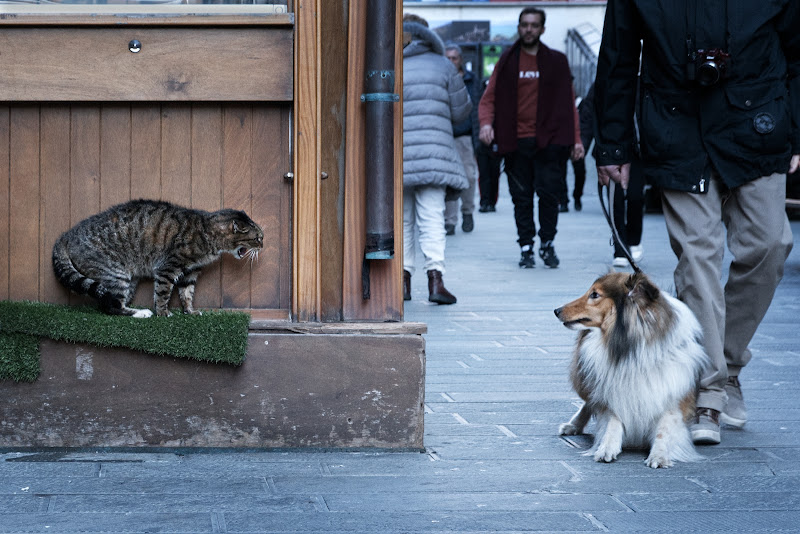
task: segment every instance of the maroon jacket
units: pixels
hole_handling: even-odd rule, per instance
[[[572,85],[572,75],[565,55],[540,43],[537,58],[540,75],[537,108],[536,133],[537,147],[542,148],[552,145],[571,146],[575,144],[575,114]],[[518,39],[500,58],[495,68],[497,77],[495,81],[495,120],[494,124],[495,138],[499,154],[506,154],[515,151],[517,147],[517,87],[519,75],[519,56],[522,50]]]

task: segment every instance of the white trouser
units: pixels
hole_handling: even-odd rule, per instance
[[[418,243],[424,257],[424,271],[437,270],[444,274],[444,257],[446,238],[444,225],[445,191],[445,186],[416,186],[403,189],[403,231],[404,269],[414,275],[415,267],[415,252]]]

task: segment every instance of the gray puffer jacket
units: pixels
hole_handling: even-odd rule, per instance
[[[440,38],[432,31],[418,23],[404,22],[403,31],[411,34],[413,40],[403,49],[403,118],[403,158],[404,187],[424,185],[439,185],[462,189],[469,185],[453,137],[453,124],[468,118],[472,106],[467,89],[454,66],[444,55],[444,46]]]

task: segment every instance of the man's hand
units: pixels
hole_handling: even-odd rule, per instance
[[[788,173],[790,174],[795,172],[799,170],[800,168],[800,154],[796,154],[792,156]]]
[[[597,166],[598,181],[603,185],[607,186],[611,180],[621,185],[624,190],[626,190],[628,186],[630,174],[630,163],[626,163],[621,165],[615,165]]]
[[[570,153],[570,157],[573,162],[582,159],[585,155],[585,151],[584,147],[581,143],[577,143],[572,146]]]
[[[481,127],[479,134],[479,139],[486,145],[490,145],[494,139],[494,131],[491,125],[488,124]]]

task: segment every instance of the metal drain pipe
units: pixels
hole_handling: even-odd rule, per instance
[[[360,97],[365,107],[366,238],[365,260],[390,259],[394,258],[394,104],[399,101],[399,95],[395,93],[395,46],[396,0],[369,0],[367,8],[367,20],[364,94]],[[366,299],[370,291],[365,287],[364,292]]]

